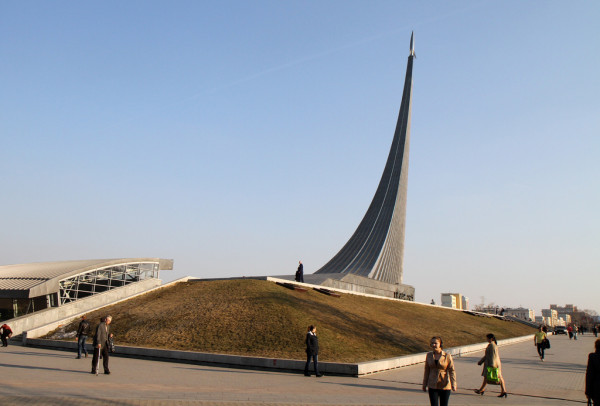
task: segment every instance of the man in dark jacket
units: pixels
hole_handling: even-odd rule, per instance
[[[305,341],[306,345],[307,361],[305,365],[304,376],[310,376],[309,369],[310,362],[312,358],[314,364],[314,368],[316,377],[324,376],[318,371],[318,353],[319,349],[318,338],[316,335],[317,328],[314,325],[309,326]]]
[[[299,265],[297,269],[295,277],[295,281],[299,282],[304,283],[303,272],[303,266],[302,261],[299,261]]]
[[[585,394],[588,399],[592,401],[594,405],[600,405],[600,339],[595,340],[595,352],[588,355],[588,363],[586,371],[586,379]]]
[[[90,324],[87,320],[85,315],[81,317],[81,321],[79,325],[77,333],[78,343],[78,354],[76,358],[79,359],[81,358],[82,352],[84,352],[86,359],[88,356],[88,352],[86,348],[86,341],[88,336],[90,332]]]
[[[97,326],[93,342],[94,352],[92,362],[92,374],[96,374],[98,365],[98,360],[100,353],[102,353],[103,361],[104,374],[110,374],[109,363],[108,338],[112,336],[109,330],[109,326],[112,320],[112,316],[109,315],[105,317],[103,321]]]

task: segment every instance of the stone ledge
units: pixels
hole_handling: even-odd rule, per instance
[[[150,358],[176,362],[192,362],[202,364],[210,364],[228,367],[236,367],[266,369],[300,372],[304,370],[305,361],[299,360],[268,358],[221,354],[204,353],[189,351],[159,349],[117,345],[116,356],[122,356],[140,358]],[[326,374],[349,376],[361,376],[425,362],[426,352],[405,356],[359,363],[345,363],[319,362],[320,371]],[[76,351],[77,345],[76,341],[68,341],[37,339],[27,339],[27,346],[51,348]],[[484,350],[488,344],[487,342],[447,349],[446,351],[456,357],[469,353]],[[519,337],[498,341],[499,346],[509,345],[532,339],[533,335]],[[91,351],[91,343],[87,346]]]

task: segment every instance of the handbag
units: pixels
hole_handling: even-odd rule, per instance
[[[113,337],[109,337],[107,341],[107,345],[109,353],[115,353],[116,351]]]
[[[549,339],[548,338],[544,338],[542,341],[542,345],[544,349],[548,349],[551,348]]]
[[[499,374],[499,369],[497,368],[488,366],[486,370],[486,382],[492,384],[498,384],[500,383]]]

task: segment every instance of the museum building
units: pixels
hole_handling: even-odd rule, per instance
[[[10,319],[53,307],[58,307],[102,292],[151,279],[158,279],[160,270],[173,270],[173,259],[145,258],[124,258],[126,259],[83,260],[36,263],[0,266],[0,321]]]

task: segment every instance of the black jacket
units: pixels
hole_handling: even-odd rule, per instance
[[[585,393],[588,398],[592,398],[596,403],[600,398],[600,355],[599,351],[594,353],[590,353],[588,359],[588,363],[586,373],[586,382]]]
[[[313,334],[309,333],[307,333],[305,342],[306,344],[306,350],[307,354],[312,355],[318,355],[319,347],[318,341],[318,337],[314,334]]]
[[[90,331],[90,325],[89,321],[85,320],[82,320],[79,325],[78,329],[77,334],[78,337],[82,335],[89,335]]]

